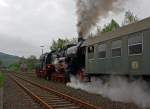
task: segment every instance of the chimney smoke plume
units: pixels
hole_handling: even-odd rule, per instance
[[[78,33],[79,37],[84,37],[88,35],[92,27],[96,25],[96,24],[99,20],[99,18],[102,18],[107,16],[108,14],[109,16],[109,12],[111,12],[115,13],[120,11],[121,9],[122,11],[121,4],[126,0],[77,0],[76,2],[77,12],[76,10],[77,16],[77,25]]]

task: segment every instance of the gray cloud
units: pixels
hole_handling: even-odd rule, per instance
[[[41,54],[40,46],[41,44],[46,46],[44,51],[48,51],[49,45],[50,45],[52,40],[57,38],[60,37],[73,37],[77,36],[76,23],[77,23],[76,18],[76,13],[75,0],[0,0],[0,51],[26,57],[32,54],[38,56]],[[147,0],[142,0],[142,2],[140,2],[134,3],[134,7],[131,6],[133,5],[128,4],[126,5],[126,9],[130,9],[132,10],[142,18],[149,16],[150,16],[150,14],[146,12],[149,8],[148,4],[149,4]],[[120,18],[120,15],[114,15],[116,19]],[[136,0],[139,1],[141,0]]]
[[[1,43],[0,50],[3,52],[7,51],[7,53],[14,55],[23,56],[22,54],[25,54],[32,55],[33,51],[37,57],[38,55],[39,57],[39,52],[40,48],[36,47],[35,45],[28,42],[19,37],[14,37],[6,36],[1,34],[0,37],[1,35],[0,39]]]
[[[52,40],[63,36],[68,37],[72,37],[76,35],[75,18],[75,13],[74,8],[75,10],[74,2],[69,2],[62,0],[55,0],[57,1],[51,0],[2,0],[0,3],[0,33],[6,35],[6,36],[14,38],[13,42],[14,46],[15,47],[19,45],[18,43],[14,43],[16,38],[18,42],[19,40],[18,37],[24,40],[24,42],[27,42],[26,44],[31,45],[35,45],[30,47],[30,48],[34,50],[28,50],[24,49],[27,46],[25,44],[25,43],[21,45],[20,48],[25,50],[24,51],[19,53],[15,50],[15,52],[12,47],[13,46],[9,47],[9,45],[5,46],[4,46],[6,49],[2,51],[9,52],[7,48],[8,48],[10,49],[11,47],[11,52],[15,54],[18,55],[22,55],[29,56],[31,53],[36,55],[40,55],[41,51],[37,52],[33,49],[37,49],[41,44],[47,46],[47,51],[49,45]],[[7,40],[5,40],[5,44],[6,43],[10,42]],[[0,36],[1,38],[2,40],[2,36]]]

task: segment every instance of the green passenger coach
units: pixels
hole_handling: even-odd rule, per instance
[[[114,75],[112,74],[119,75],[135,75],[150,76],[150,18],[147,18],[143,20],[136,23],[131,24],[118,29],[112,32],[102,33],[101,33],[96,36],[92,38],[87,39],[85,42],[86,50],[86,54],[85,58],[86,62],[86,71],[88,75]]]

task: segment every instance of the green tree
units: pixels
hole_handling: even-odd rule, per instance
[[[0,70],[0,88],[4,85],[4,81],[5,79],[4,75]]]
[[[1,59],[0,62],[0,67],[1,67],[3,63]]]
[[[102,32],[107,32],[114,31],[116,29],[120,27],[120,26],[113,18],[110,23],[104,26],[104,29],[103,27]]]
[[[13,63],[8,66],[9,69],[13,71],[19,71],[20,69],[21,64],[25,62],[25,58],[23,57],[21,57],[21,59],[20,57],[18,61]]]
[[[27,58],[32,61],[36,61],[36,59],[37,61],[36,56],[32,55]]]
[[[139,21],[138,17],[135,15],[129,10],[130,11],[126,11],[125,14],[124,20],[122,24],[122,25],[126,25],[137,22],[138,21]]]
[[[37,62],[36,56],[33,55],[29,56],[26,60],[25,64],[26,64],[29,71],[33,70],[34,68],[35,70],[36,65],[38,61]]]
[[[38,61],[37,62],[36,56],[32,55],[27,58],[23,58],[25,57],[20,58],[20,60],[19,61],[14,63],[9,66],[9,69],[15,71],[20,71],[18,70],[24,71],[22,70],[27,71],[27,70],[32,71],[34,68],[35,70],[35,67]]]
[[[20,67],[20,66],[19,62],[16,62],[8,66],[9,69],[13,71],[19,71]]]
[[[58,51],[62,49],[68,44],[69,44],[70,41],[67,39],[61,39],[59,38],[56,42],[54,39],[50,48],[52,51],[54,50]]]

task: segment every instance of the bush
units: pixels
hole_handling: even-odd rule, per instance
[[[4,78],[5,80],[4,75],[1,71],[0,74],[0,87],[2,87],[4,83]]]
[[[10,65],[9,66],[8,68],[13,71],[19,71],[20,66],[19,63],[14,63]]]

